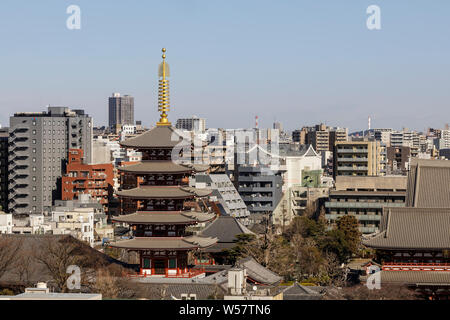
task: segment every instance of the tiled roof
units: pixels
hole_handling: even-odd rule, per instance
[[[176,129],[171,126],[156,126],[150,130],[143,133],[137,136],[126,140],[120,143],[122,147],[150,149],[153,148],[172,148],[184,140],[181,135]],[[190,142],[187,143],[190,144]]]
[[[286,288],[283,292],[283,300],[318,300],[322,299],[322,294],[319,293],[313,290],[306,286],[303,286],[297,283],[294,283],[293,285]]]
[[[412,159],[408,178],[406,202],[406,206],[410,207],[435,208],[441,208],[450,207],[450,161],[446,160],[434,160]]]
[[[193,197],[201,197],[208,196],[213,191],[209,189],[201,189],[189,187],[171,186],[146,186],[142,187],[119,191],[115,193],[120,197],[142,199],[177,199],[175,198],[181,199]]]
[[[215,245],[211,247],[206,250],[208,252],[219,252],[223,250],[232,248],[234,246],[237,239],[236,236],[242,234],[254,234],[237,220],[231,216],[219,216],[206,227],[201,233],[202,236],[217,237],[219,241]]]
[[[408,208],[395,207],[391,208],[384,208],[380,229],[380,233],[369,239],[363,240],[363,244],[369,247],[381,249],[432,249],[439,250],[450,249],[450,208]]]
[[[200,172],[207,170],[209,166],[205,165],[201,165],[193,164],[194,165],[186,164],[178,164],[174,162],[169,160],[165,160],[157,161],[143,161],[137,164],[119,167],[118,170],[123,172],[138,173],[173,173]]]
[[[381,271],[381,287],[385,283],[405,284],[412,285],[439,285],[450,286],[450,272],[444,271]]]
[[[260,264],[255,260],[251,257],[246,257],[248,258],[241,259],[235,264],[241,268],[245,268],[247,272],[247,276],[257,282],[261,284],[270,285],[278,284],[283,278],[278,275]]]
[[[125,240],[116,242],[110,244],[111,247],[127,249],[143,250],[146,249],[186,249],[205,248],[210,246],[217,242],[217,238],[206,237],[192,236],[187,237],[183,237],[179,238],[171,237],[137,237],[129,240]]]
[[[154,224],[163,223],[178,224],[204,222],[208,221],[214,218],[215,215],[212,213],[207,213],[188,211],[162,211],[158,212],[139,212],[127,215],[120,216],[112,218],[114,221],[119,222],[131,223]]]

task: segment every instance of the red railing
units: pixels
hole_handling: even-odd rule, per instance
[[[382,266],[382,270],[391,271],[450,271],[450,263],[403,263],[392,262],[388,263],[384,263]]]
[[[203,268],[195,268],[197,269],[192,269],[187,272],[179,274],[173,275],[169,275],[167,271],[166,274],[161,276],[168,278],[192,278],[201,274],[205,273],[205,269]],[[123,276],[129,278],[145,278],[155,276],[158,274],[135,273],[123,273]]]

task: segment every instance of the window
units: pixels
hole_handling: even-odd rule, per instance
[[[34,144],[36,144],[37,140],[36,142],[36,139],[33,139],[32,142]]]
[[[33,158],[32,161],[33,162],[35,163],[36,162],[36,158]]]
[[[32,199],[33,201],[37,201],[37,197],[35,196],[33,196]]]
[[[32,130],[32,134],[35,135],[36,134],[36,130]]]
[[[33,148],[32,152],[35,153],[36,153],[36,148]]]
[[[176,259],[169,259],[168,268],[176,268]]]
[[[34,187],[33,185],[32,190],[35,191],[37,190],[35,185]]]
[[[32,179],[32,181],[36,181],[36,176],[33,176]]]

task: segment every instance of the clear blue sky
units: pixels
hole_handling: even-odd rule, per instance
[[[93,117],[96,125],[107,124],[107,98],[113,91],[135,96],[135,117],[149,126],[157,120],[157,67],[161,59],[161,47],[167,47],[167,59],[171,68],[171,119],[194,115],[207,118],[207,127],[241,128],[253,126],[255,114],[259,116],[261,126],[269,127],[274,120],[281,121],[288,130],[321,122],[336,126],[346,126],[353,130],[366,128],[368,115],[372,115],[372,127],[412,128],[422,130],[429,126],[442,128],[450,119],[450,0],[370,0],[267,1],[263,0],[190,0],[170,1],[42,0],[38,1],[2,0],[0,4],[0,124],[7,126],[12,113],[18,111],[42,111],[47,104],[84,108]],[[380,5],[382,30],[370,32],[366,27],[366,8],[372,4]],[[81,7],[81,30],[67,30],[66,25],[66,9],[72,3]]]

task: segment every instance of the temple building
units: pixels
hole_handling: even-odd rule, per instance
[[[187,226],[212,220],[216,215],[211,212],[202,212],[188,207],[184,204],[210,195],[211,190],[189,187],[189,177],[197,172],[204,172],[208,170],[208,166],[173,161],[172,153],[182,156],[182,151],[176,152],[174,148],[182,144],[189,144],[176,131],[166,117],[169,110],[169,67],[165,60],[165,49],[163,49],[163,60],[159,68],[159,110],[161,114],[160,120],[154,128],[138,136],[121,142],[121,147],[133,149],[142,153],[142,161],[135,164],[119,167],[120,177],[120,190],[116,193],[120,200],[120,210],[122,215],[113,218],[113,221],[129,224],[133,234],[131,239],[112,243],[111,247],[119,248],[139,252],[140,262],[140,271],[138,276],[176,277],[189,278],[200,275],[204,271],[200,269],[193,269],[189,267],[188,253],[197,250],[212,246],[217,242],[217,238],[211,237],[190,235],[186,230]]]
[[[380,284],[404,284],[421,292],[430,299],[450,299],[450,293],[450,161],[438,160],[426,160],[412,159],[411,168],[408,177],[408,182],[406,194],[406,207],[384,207],[380,230],[380,232],[362,241],[365,246],[376,249],[376,262],[381,264]]]

